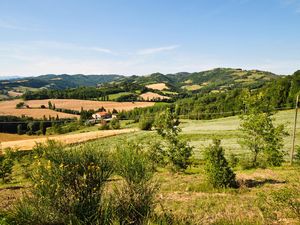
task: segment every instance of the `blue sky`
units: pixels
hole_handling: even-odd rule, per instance
[[[149,74],[154,72],[171,73],[185,71],[189,72],[206,70],[218,67],[227,67],[268,70],[280,74],[290,74],[300,68],[300,0],[25,0],[0,0],[0,76],[7,75],[35,75],[52,73],[59,74],[63,73],[76,74],[80,73],[89,74]]]

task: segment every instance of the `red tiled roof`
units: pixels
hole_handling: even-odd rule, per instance
[[[100,115],[100,116],[104,116],[109,114],[108,113],[104,111],[100,112],[94,113]]]

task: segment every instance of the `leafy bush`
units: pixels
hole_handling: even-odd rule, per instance
[[[239,158],[234,153],[230,153],[228,160],[228,163],[230,167],[234,168],[238,165],[239,161]]]
[[[208,180],[213,186],[217,188],[228,187],[235,187],[236,185],[235,175],[231,168],[228,165],[228,163],[224,155],[224,149],[220,146],[221,142],[220,140],[213,140],[213,144],[208,147],[204,153],[205,157],[206,164],[205,165],[205,170],[207,174]]]
[[[155,197],[158,187],[156,183],[152,179],[154,173],[152,165],[146,153],[136,144],[128,144],[118,149],[116,154],[117,162],[117,173],[125,180],[114,190],[115,198],[115,209],[116,217],[120,224],[146,224],[150,217],[154,209],[155,203]]]
[[[113,118],[110,122],[110,127],[113,129],[120,129],[120,123],[118,119],[117,118]]]
[[[152,117],[146,115],[142,115],[139,120],[139,128],[142,130],[151,130],[152,126],[153,126],[154,120]]]
[[[16,104],[16,109],[19,109],[24,107],[27,105],[23,102],[20,102]]]
[[[96,149],[89,145],[85,145],[80,147],[66,149],[60,144],[50,140],[47,144],[38,144],[35,150],[36,159],[35,168],[32,174],[32,180],[34,187],[31,194],[18,203],[11,215],[12,221],[17,224],[107,224],[111,218],[111,214],[109,201],[104,192],[105,185],[113,172],[113,164],[108,153],[96,147]]]
[[[4,150],[5,154],[1,155],[0,156],[0,180],[1,178],[3,183],[10,181],[11,176],[14,164],[14,154],[12,150],[11,149],[8,149]]]

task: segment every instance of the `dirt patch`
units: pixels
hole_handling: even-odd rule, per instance
[[[0,209],[3,210],[7,210],[11,207],[12,207],[14,203],[18,200],[26,193],[28,188],[24,187],[19,187],[18,185],[18,187],[0,188]]]

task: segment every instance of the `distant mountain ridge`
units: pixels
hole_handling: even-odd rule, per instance
[[[20,86],[31,88],[42,88],[57,89],[61,89],[74,88],[82,86],[96,86],[99,84],[114,81],[124,76],[120,75],[87,75],[79,74],[73,75],[63,74],[59,75],[49,74],[47,75],[42,75],[35,77],[25,77],[17,79],[11,80],[5,80],[0,83],[0,88],[12,88]]]
[[[171,74],[154,73],[152,74],[141,76],[134,75],[128,76],[114,74],[106,75],[86,75],[80,74],[72,75],[64,74],[58,75],[52,74],[42,75],[35,77],[25,77],[9,80],[0,80],[0,89],[4,95],[10,91],[14,91],[24,93],[27,91],[36,91],[44,89],[55,90],[62,90],[81,87],[98,87],[107,90],[113,88],[136,86],[140,91],[149,84],[163,83],[168,87],[168,91],[175,93],[207,93],[216,91],[221,92],[227,91],[236,88],[246,87],[252,89],[258,88],[270,81],[279,78],[280,76],[270,72],[255,70],[247,70],[228,68],[217,68],[210,70],[190,73],[186,72],[182,72]],[[159,94],[163,94],[163,92],[158,92]]]

